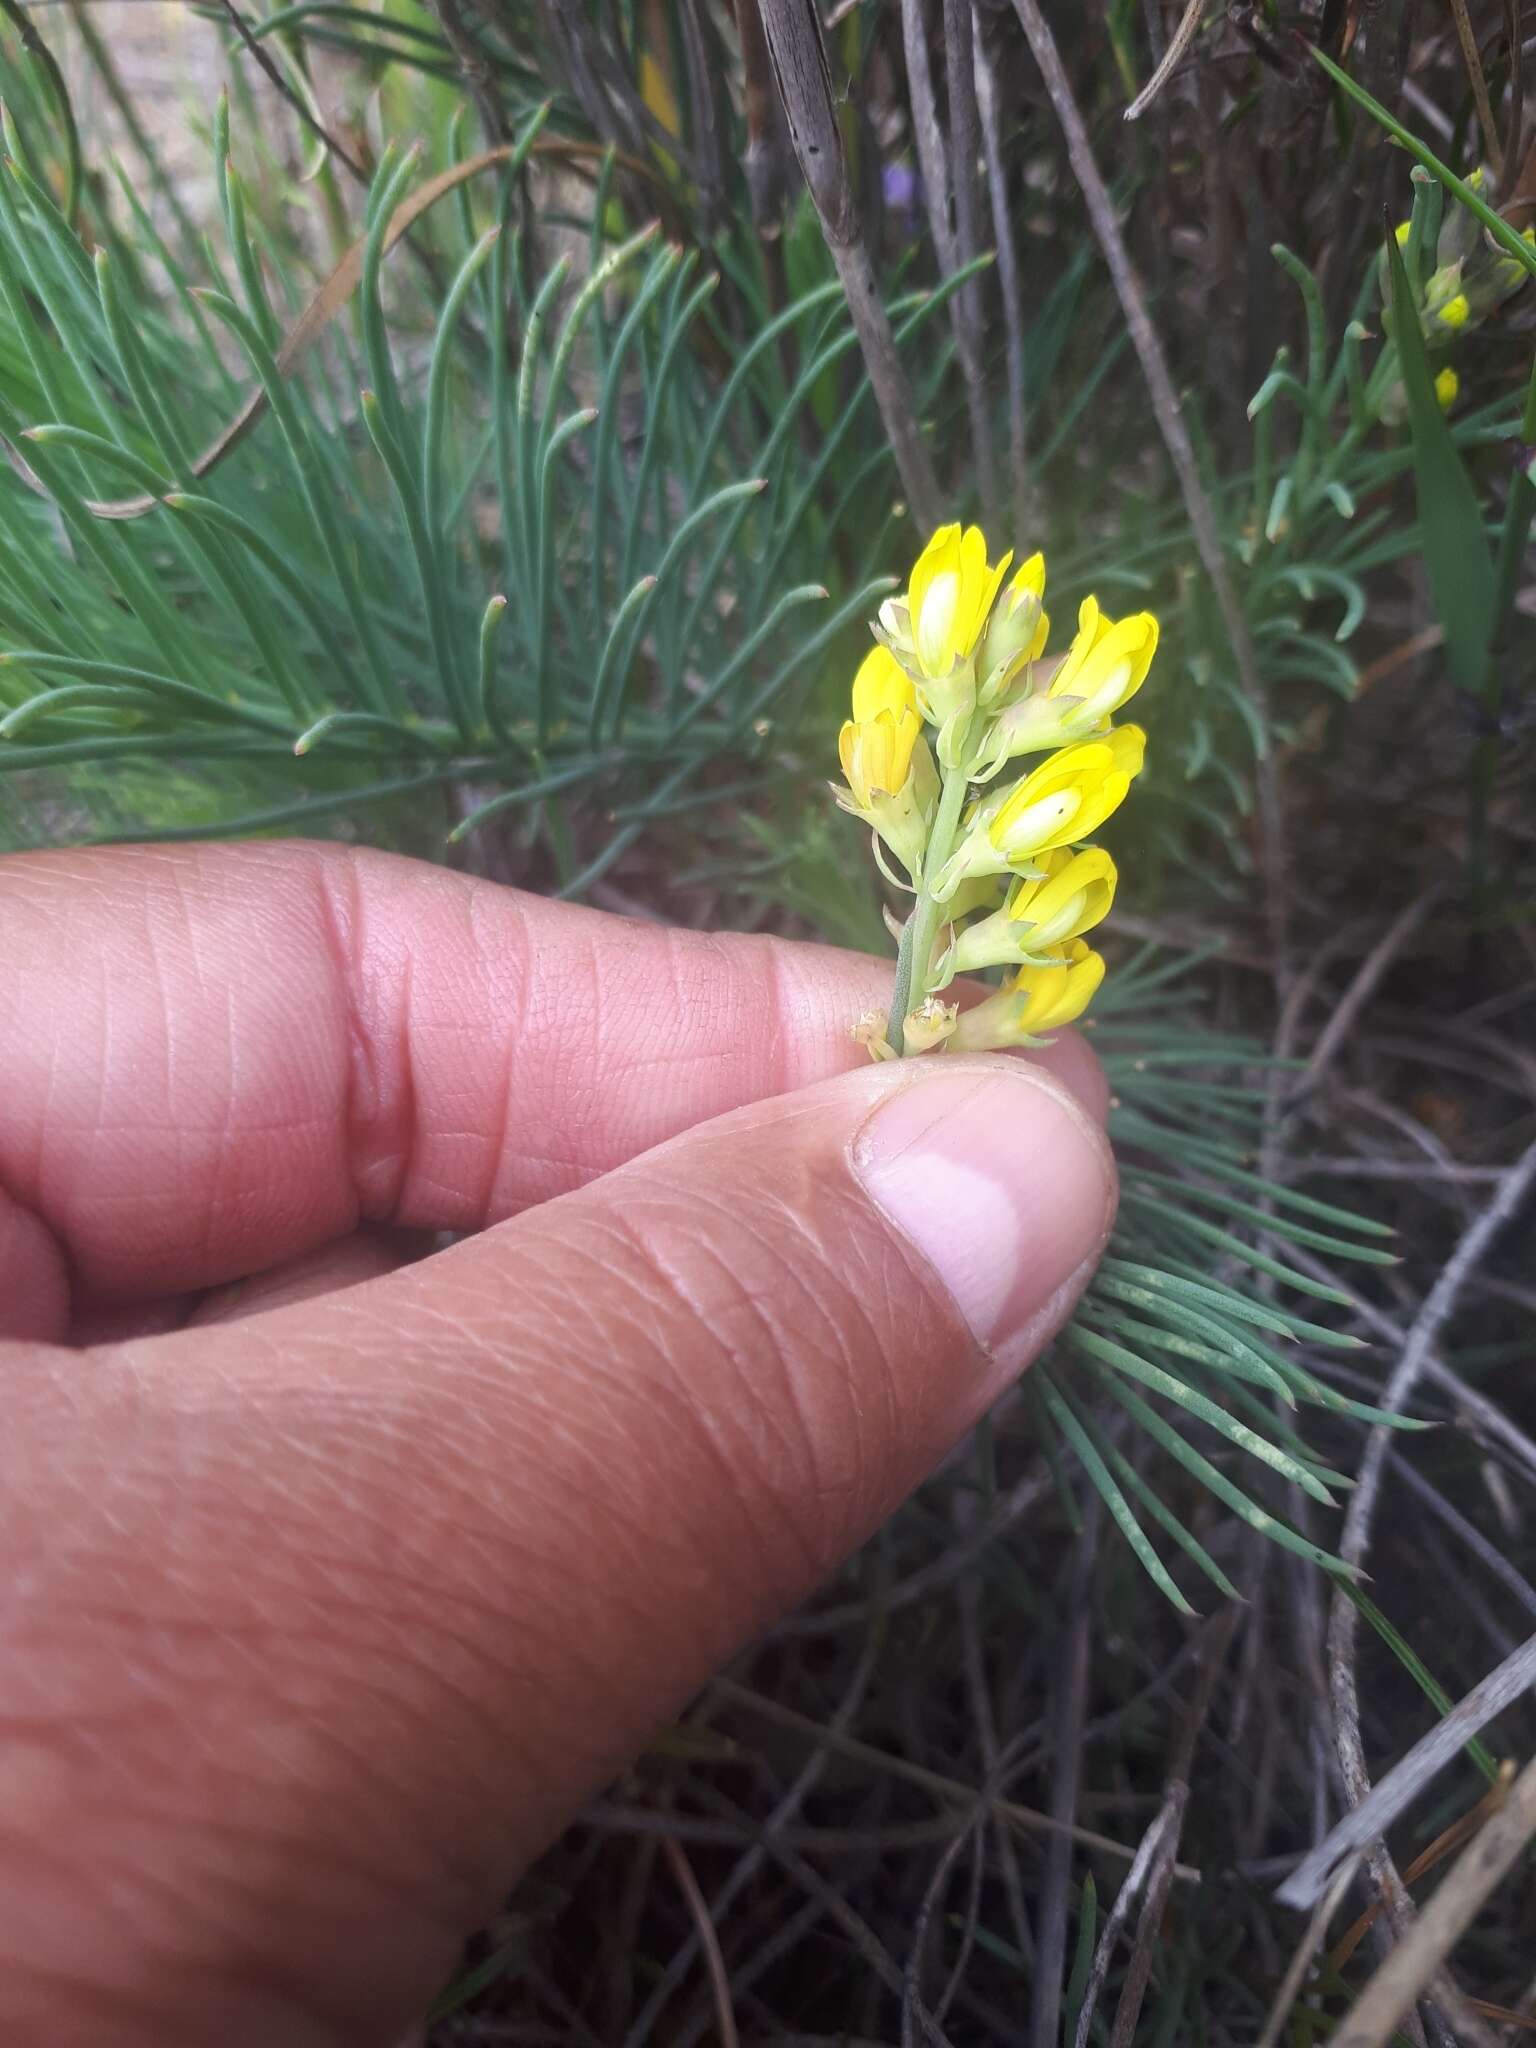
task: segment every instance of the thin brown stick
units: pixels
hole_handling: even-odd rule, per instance
[[[666,1835],[662,1841],[663,1853],[693,1917],[698,1938],[705,1957],[715,2005],[721,2048],[739,2048],[739,2038],[733,2010],[728,1976],[714,1923],[686,1855],[673,1835]]]
[[[1451,11],[1473,95],[1488,161],[1493,173],[1495,184],[1502,184],[1503,153],[1475,34],[1465,0],[1450,0]]]
[[[1503,1225],[1510,1219],[1536,1178],[1536,1146],[1533,1142],[1507,1172],[1492,1198],[1466,1231],[1430,1291],[1409,1330],[1395,1369],[1377,1403],[1392,1414],[1402,1412],[1430,1359],[1432,1350],[1466,1283]],[[1361,1733],[1355,1673],[1358,1609],[1342,1592],[1334,1592],[1328,1631],[1328,1670],[1336,1746],[1346,1793],[1354,1807],[1363,1803],[1371,1789]],[[1369,1435],[1341,1532],[1339,1555],[1346,1564],[1361,1568],[1368,1552],[1391,1430],[1387,1424],[1376,1424]],[[1395,1865],[1378,1835],[1367,1852],[1372,1878],[1389,1920],[1400,1937],[1407,1931],[1412,1911]]]
[[[922,0],[900,0],[903,42],[914,142],[923,189],[924,204],[941,274],[948,276],[956,269],[955,246],[949,214],[949,171],[944,137],[940,124],[927,39]]]
[[[1523,0],[1504,0],[1506,39],[1510,65],[1508,125],[1505,133],[1504,163],[1518,165],[1523,162],[1524,94],[1522,28]]]
[[[1536,1762],[1531,1761],[1516,1780],[1503,1807],[1461,1855],[1419,1917],[1411,1940],[1401,1943],[1383,1962],[1331,2039],[1331,2048],[1381,2048],[1438,1974],[1453,1947],[1536,1833]]]
[[[1419,891],[1403,909],[1366,956],[1333,1011],[1294,1087],[1296,1096],[1308,1093],[1318,1085],[1365,1005],[1394,960],[1445,896],[1444,886],[1434,885]]]
[[[959,1800],[969,1809],[980,1797],[976,1788],[854,1738],[830,1731],[822,1724],[731,1679],[716,1678],[712,1689],[732,1703],[766,1719],[802,1734],[832,1750],[914,1784],[946,1800]],[[991,1810],[1021,1835],[1065,1834],[1082,1846],[1130,1863],[1135,1850],[1095,1831],[1058,1822],[1052,1816],[1007,1800],[994,1800]],[[1200,1882],[1200,1871],[1182,1862],[1175,1866],[1174,1875],[1184,1882]]]
[[[979,19],[974,47],[976,91],[986,168],[1004,326],[1009,420],[1011,504],[1014,545],[1022,550],[1028,548],[1030,501],[1027,459],[1026,365],[1021,276],[1008,201],[1007,171],[1002,145],[997,80]]]
[[[972,0],[943,0],[952,187],[954,196],[956,257],[962,267],[975,261],[981,250],[979,171],[981,148],[974,56],[976,29]],[[997,519],[996,468],[988,411],[984,361],[984,311],[982,282],[979,276],[968,280],[951,302],[967,400],[975,474],[984,512],[990,521]]]
[[[1357,1874],[1360,1857],[1358,1853],[1346,1859],[1336,1872],[1314,1908],[1306,1930],[1296,1948],[1270,2008],[1263,2031],[1254,2048],[1278,2048],[1281,2034],[1315,1954],[1326,1934],[1327,1928]]]
[[[1165,1822],[1150,1866],[1133,1947],[1111,2030],[1111,2048],[1131,2048],[1156,1955],[1189,1798],[1194,1753],[1205,1724],[1241,1609],[1235,1602],[1214,1620],[1202,1642],[1199,1678],[1181,1723],[1172,1756],[1161,1816]]]
[[[1072,1861],[1072,1838],[1081,1786],[1083,1742],[1093,1621],[1092,1578],[1097,1551],[1098,1514],[1093,1515],[1080,1538],[1068,1600],[1070,1620],[1058,1673],[1053,1717],[1052,1838],[1048,1844],[1041,1902],[1037,1915],[1037,1945],[1031,1993],[1030,2041],[1033,2048],[1055,2048],[1059,2038],[1066,1965],[1067,1913]]]
[[[757,0],[736,0],[736,14],[743,75],[743,98],[748,143],[742,161],[752,220],[761,239],[776,239],[780,233],[779,213],[783,200],[785,173],[782,146],[782,118],[773,84],[772,69]]]
[[[475,42],[464,19],[458,0],[433,0],[433,7],[445,38],[453,51],[467,90],[479,112],[487,140],[493,145],[506,141],[509,133],[502,105],[494,86],[491,66],[487,57]]]
[[[679,0],[677,15],[688,82],[694,166],[696,177],[702,238],[711,237],[718,223],[724,188],[723,151],[717,89],[717,67],[711,63],[707,28],[700,0]]]
[[[1281,1905],[1305,1909],[1322,1893],[1336,1864],[1382,1834],[1437,1774],[1486,1725],[1536,1684],[1536,1635],[1532,1637],[1489,1673],[1381,1778],[1368,1795],[1302,1861],[1275,1896]]]
[[[1128,122],[1138,119],[1158,97],[1177,69],[1200,27],[1207,0],[1189,0],[1185,11],[1172,37],[1146,85],[1125,110],[1123,118]]]
[[[1130,1910],[1140,1896],[1151,1870],[1161,1854],[1163,1843],[1177,1818],[1166,1799],[1143,1837],[1126,1878],[1117,1895],[1093,1957],[1074,2036],[1073,2048],[1088,2048],[1091,2028],[1115,1948],[1129,1920]]]
[[[878,406],[912,512],[925,531],[941,523],[943,502],[928,451],[922,440],[909,380],[898,355],[888,315],[878,290],[864,241],[839,129],[820,18],[812,0],[761,0],[761,17],[793,147],[814,203],[843,288]]]
[[[1085,124],[1039,0],[1013,1],[1064,134],[1069,155],[1148,387],[1159,429],[1175,471],[1201,561],[1214,590],[1243,691],[1267,736],[1269,724],[1267,696],[1248,625],[1231,578],[1210,501],[1203,484],[1164,353],[1124,239],[1112,199],[1097,164]],[[1284,826],[1275,756],[1268,743],[1257,764],[1258,805],[1269,934],[1277,981],[1282,988],[1288,978],[1288,912],[1286,899]]]

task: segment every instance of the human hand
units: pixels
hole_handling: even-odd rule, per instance
[[[23,856],[0,864],[0,1225],[0,2040],[59,2048],[317,2048],[388,2043],[417,2015],[513,1875],[737,1646],[810,1591],[917,1484],[1064,1320],[1105,1238],[1115,1202],[1097,1064],[1070,1035],[1044,1055],[863,1064],[846,1027],[889,986],[889,967],[822,948],[675,933],[540,901],[410,862],[316,846]],[[409,1232],[478,1232],[426,1259]]]

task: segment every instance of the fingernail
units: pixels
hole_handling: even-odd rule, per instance
[[[861,1126],[853,1145],[853,1169],[873,1201],[934,1268],[990,1362],[988,1401],[1013,1381],[1064,1319],[1102,1251],[1115,1211],[1115,1178],[1106,1138],[1065,1088],[1038,1070],[1002,1057],[982,1060],[939,1060],[885,1097]]]

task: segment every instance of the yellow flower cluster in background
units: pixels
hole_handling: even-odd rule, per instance
[[[1091,596],[1080,607],[1076,634],[1064,656],[1046,660],[1045,561],[1035,552],[1010,576],[1012,553],[992,564],[982,529],[951,524],[935,532],[914,568],[905,594],[882,605],[872,648],[853,682],[851,713],[840,732],[841,806],[870,826],[885,877],[915,899],[903,934],[896,1007],[884,1032],[862,1019],[858,1034],[878,1058],[949,1045],[975,1050],[1032,1042],[1082,1015],[1103,977],[1104,962],[1082,937],[1108,914],[1118,880],[1111,856],[1086,842],[1119,807],[1143,764],[1145,737],[1139,727],[1110,722],[1144,683],[1158,643],[1158,622],[1149,612],[1111,620]],[[1001,991],[962,1013],[942,996],[955,975],[1001,966],[1010,971]],[[1001,783],[1004,769],[1030,755],[1046,756],[1028,771]]]
[[[1411,277],[1422,333],[1432,356],[1485,322],[1528,281],[1528,272],[1496,243],[1467,208],[1453,204],[1446,209],[1434,243],[1429,274]],[[1380,418],[1389,425],[1402,424],[1408,407],[1400,378],[1386,386],[1377,407]],[[1449,412],[1460,394],[1460,376],[1448,363],[1434,377],[1434,390],[1441,409]],[[1394,229],[1396,244],[1406,253],[1410,248],[1413,222],[1403,219]],[[1385,258],[1379,266],[1379,283],[1384,307],[1391,309],[1391,287]],[[1488,182],[1487,172],[1479,166],[1466,180],[1471,189],[1482,193]],[[1536,246],[1536,224],[1521,229],[1523,239]]]

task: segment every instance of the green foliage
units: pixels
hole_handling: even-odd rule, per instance
[[[12,772],[91,760],[170,759],[265,768],[277,801],[232,814],[212,788],[203,826],[233,832],[323,821],[385,792],[448,791],[461,806],[455,838],[504,813],[585,800],[630,813],[563,882],[580,888],[604,870],[659,811],[724,758],[758,779],[773,768],[757,724],[794,718],[837,636],[888,587],[872,572],[890,496],[884,451],[836,489],[851,532],[836,603],[823,586],[834,457],[867,410],[867,382],[851,377],[842,421],[807,477],[797,434],[821,377],[849,367],[853,340],[826,283],[735,347],[705,319],[719,276],[647,228],[608,248],[594,216],[586,281],[566,292],[569,254],[526,281],[531,236],[512,220],[515,177],[543,122],[533,115],[510,161],[437,203],[422,247],[448,284],[430,336],[385,313],[390,223],[418,175],[414,159],[386,152],[372,183],[357,293],[301,368],[268,289],[244,182],[231,162],[219,182],[233,288],[197,285],[162,247],[157,288],[140,249],[116,239],[91,258],[42,188],[15,165],[0,190],[0,426],[33,471],[0,489],[6,546],[1,581],[0,767]],[[229,415],[229,373],[219,329],[233,342],[266,409],[227,457],[204,464]],[[940,303],[927,295],[895,303],[905,334],[920,336]],[[791,332],[806,338],[806,367],[787,387],[776,343]],[[127,493],[146,501],[138,517],[92,514]],[[696,359],[714,345],[729,374],[700,380]],[[401,355],[426,351],[426,377],[402,376]],[[489,339],[510,327],[522,337],[515,360]],[[136,836],[186,832],[148,816]],[[191,327],[161,310],[177,302],[202,317]]]

